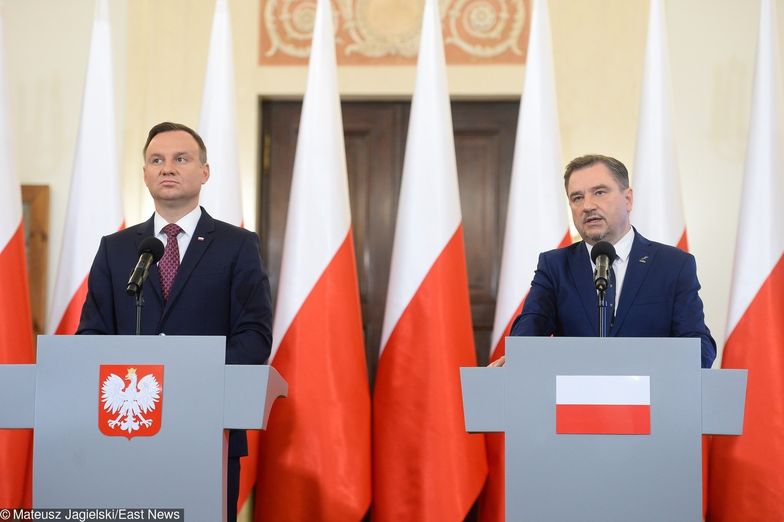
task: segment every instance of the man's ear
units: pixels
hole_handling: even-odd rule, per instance
[[[210,167],[209,163],[205,163],[203,166],[203,174],[202,185],[206,183],[208,180],[210,176]]]
[[[633,207],[633,189],[630,187],[626,189],[625,199],[626,197],[626,204],[627,212],[631,212]]]

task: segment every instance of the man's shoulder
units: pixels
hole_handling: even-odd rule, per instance
[[[679,260],[682,262],[694,257],[693,255],[677,247],[655,241],[649,240],[637,232],[635,239],[635,243],[639,244],[639,247],[646,249],[655,253],[657,257],[674,260]]]
[[[146,221],[117,231],[104,237],[109,242],[122,242],[130,240],[134,240],[140,236],[144,231],[146,227],[150,227],[149,222]]]
[[[215,233],[223,237],[246,239],[257,236],[256,233],[241,227],[210,217]]]
[[[566,259],[578,253],[580,248],[585,248],[583,241],[579,241],[569,245],[543,252],[539,255],[549,260]]]

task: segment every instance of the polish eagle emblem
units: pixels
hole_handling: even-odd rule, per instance
[[[163,365],[152,365],[133,367],[125,365],[101,365],[99,400],[99,428],[103,434],[117,436],[125,436],[130,439],[134,436],[152,436],[160,430],[163,375]],[[125,374],[124,378],[119,376]]]

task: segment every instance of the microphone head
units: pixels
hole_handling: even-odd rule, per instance
[[[594,263],[596,263],[597,258],[602,255],[608,256],[609,262],[611,266],[616,256],[615,248],[612,244],[606,241],[600,241],[594,245],[591,251],[591,258]]]
[[[138,251],[138,255],[140,256],[145,253],[150,253],[153,257],[153,263],[157,263],[162,257],[164,253],[164,245],[157,237],[148,237],[143,240],[139,246]]]

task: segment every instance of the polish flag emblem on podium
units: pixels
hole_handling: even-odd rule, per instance
[[[597,434],[650,435],[650,376],[610,376],[560,375],[556,377],[556,434]]]
[[[124,436],[130,439],[135,436],[153,436],[160,431],[163,394],[162,393],[164,365],[101,365],[99,381],[99,411],[98,420],[100,432],[108,436]]]

